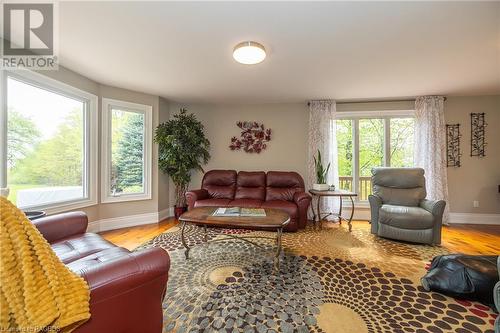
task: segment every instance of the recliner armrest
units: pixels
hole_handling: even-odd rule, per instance
[[[188,209],[192,209],[194,207],[194,203],[198,200],[208,199],[209,197],[208,191],[204,189],[200,189],[196,190],[193,190],[187,191],[185,195],[188,206]]]
[[[164,278],[166,283],[170,266],[170,258],[167,252],[160,248],[151,248],[135,252],[132,252],[117,259],[91,266],[79,272],[79,275],[87,281],[91,294],[91,303],[100,303],[133,289],[139,288],[158,278]]]
[[[80,211],[76,212],[63,213],[45,217],[32,221],[35,226],[49,243],[52,243],[58,240],[72,236],[85,233],[88,225],[88,220],[87,215],[83,212]]]
[[[371,227],[371,233],[376,234],[377,234],[378,228],[378,222],[379,210],[381,207],[383,203],[382,198],[376,195],[372,194],[367,197],[369,198],[368,199],[370,204],[371,220],[370,219]]]
[[[444,200],[432,200],[424,199],[420,202],[419,206],[429,212],[434,216],[442,216],[446,203]]]

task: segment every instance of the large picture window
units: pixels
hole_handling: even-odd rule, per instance
[[[95,204],[96,200],[95,186],[96,176],[95,135],[91,136],[96,126],[96,111],[97,97],[38,74],[27,72],[11,73],[6,71],[2,76],[2,119],[6,125],[2,127],[2,174],[1,185],[10,189],[9,199],[19,207],[26,210],[41,209],[53,212]]]
[[[366,201],[372,192],[371,175],[371,169],[378,166],[413,167],[413,155],[414,119],[411,111],[395,112],[390,111],[373,113],[353,112],[346,113],[340,112],[336,123],[336,135],[338,150],[339,184],[340,188],[358,193],[357,201]]]
[[[151,121],[152,107],[144,105],[109,99],[103,99],[103,163],[102,202],[110,202],[151,199],[151,153],[152,125]]]

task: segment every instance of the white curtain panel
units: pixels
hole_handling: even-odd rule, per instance
[[[449,215],[449,209],[446,160],[446,130],[444,116],[444,97],[440,96],[422,96],[416,98],[415,105],[415,166],[422,167],[425,171],[427,198],[437,200],[445,200],[447,204],[445,210],[443,217],[443,222],[447,223]]]
[[[316,182],[316,173],[314,161],[314,157],[319,149],[321,153],[323,164],[326,167],[330,162],[330,168],[327,177],[327,183],[338,187],[339,181],[338,173],[336,131],[335,121],[336,105],[335,100],[317,100],[309,102],[309,128],[308,137],[309,141],[308,154],[308,160],[306,186],[308,189],[312,189],[312,184]],[[327,212],[338,212],[338,198],[323,199],[320,209],[322,213]],[[316,202],[313,201],[314,209],[316,209]]]

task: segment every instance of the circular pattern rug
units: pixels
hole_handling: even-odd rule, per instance
[[[283,235],[283,253],[279,272],[273,269],[274,242],[266,240],[256,240],[261,247],[237,240],[233,240],[203,244],[203,229],[193,226],[186,226],[186,237],[192,249],[186,261],[180,238],[180,228],[173,227],[139,248],[159,246],[168,251],[171,258],[171,266],[164,304],[164,332],[336,332],[340,333],[385,332],[482,332],[493,333],[493,323],[497,315],[487,307],[478,303],[462,301],[424,290],[418,281],[425,272],[425,266],[434,256],[448,253],[444,248],[410,244],[383,239],[370,234],[368,228],[355,228],[350,234],[345,226],[327,224],[321,228],[310,226],[304,230]],[[208,229],[208,240],[214,240],[227,234],[244,233],[248,236],[274,236],[269,232],[223,229]]]

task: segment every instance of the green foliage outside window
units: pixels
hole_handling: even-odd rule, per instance
[[[83,115],[81,111],[73,110],[59,126],[53,136],[45,140],[38,141],[36,126],[29,118],[21,118],[16,116],[16,112],[9,112],[8,151],[16,152],[17,147],[21,147],[24,156],[19,155],[9,163],[8,178],[11,184],[42,184],[48,186],[75,186],[82,185],[83,179],[82,165],[83,161],[83,123],[82,119]],[[26,137],[26,144],[19,145],[19,141],[13,139],[20,128],[27,129],[31,136],[29,142]]]
[[[123,114],[122,123],[117,127],[117,131],[112,134],[119,134],[119,138],[114,140],[113,154],[112,177],[111,181],[112,191],[131,193],[143,191],[143,168],[144,116],[141,114],[130,112],[122,112],[118,111]],[[116,123],[114,118],[112,122]]]

